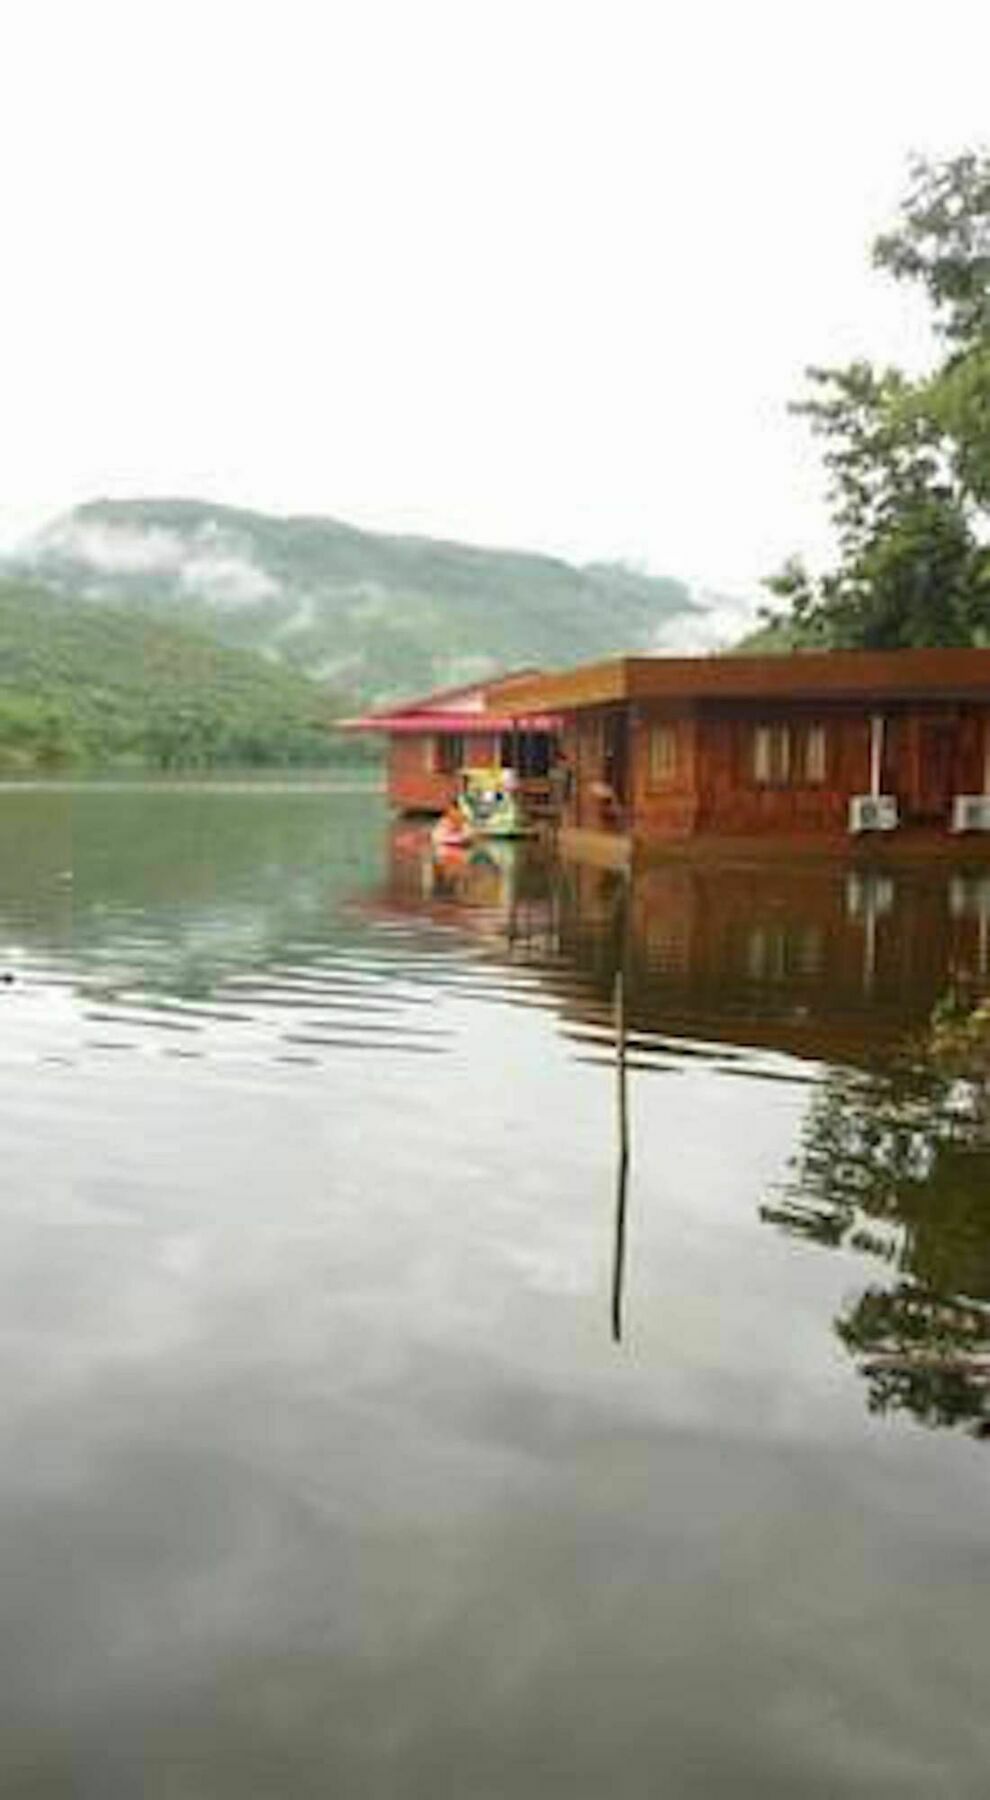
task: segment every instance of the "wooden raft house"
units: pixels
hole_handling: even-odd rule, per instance
[[[473,768],[513,769],[526,806],[535,813],[545,812],[549,803],[550,779],[560,721],[538,710],[534,715],[506,704],[521,681],[534,679],[537,672],[529,670],[473,684],[453,687],[342,722],[343,729],[382,734],[388,742],[387,792],[391,806],[408,815],[438,816],[453,802],[459,790],[462,770]]]
[[[639,847],[740,843],[767,847],[845,849],[853,842],[871,846],[984,846],[990,851],[990,649],[805,652],[790,655],[624,658],[514,682],[499,702],[503,712],[559,715],[564,762],[560,848],[619,866]]]

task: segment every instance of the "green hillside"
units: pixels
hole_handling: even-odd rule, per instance
[[[325,728],[335,708],[332,697],[303,677],[251,654],[225,648],[198,634],[137,613],[73,600],[21,583],[0,580],[0,766],[8,770],[67,765],[127,765],[169,768],[248,764],[315,764],[335,758],[341,752]]]
[[[610,565],[575,566],[552,557],[361,531],[327,518],[278,518],[193,500],[97,501],[56,519],[10,569],[65,594],[107,602],[203,630],[229,645],[256,651],[363,699],[386,699],[521,665],[562,665],[611,654],[661,648],[665,630],[702,617],[685,583]]]

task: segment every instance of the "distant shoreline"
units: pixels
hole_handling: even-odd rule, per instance
[[[146,790],[176,792],[299,793],[321,792],[339,794],[385,795],[385,785],[376,771],[374,778],[323,776],[316,772],[302,773],[296,778],[281,771],[276,774],[245,772],[228,776],[209,774],[163,772],[160,776],[143,771],[132,776],[87,774],[75,776],[0,776],[0,793],[85,790],[111,792]]]

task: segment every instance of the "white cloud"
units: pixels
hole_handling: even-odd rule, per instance
[[[24,553],[31,559],[40,562],[56,557],[80,562],[97,572],[115,576],[135,573],[179,573],[188,554],[187,543],[178,533],[159,527],[145,529],[76,520],[59,520],[38,532],[24,547]]]
[[[279,584],[247,556],[217,549],[213,552],[198,552],[189,557],[181,567],[181,583],[190,594],[203,597],[220,606],[235,606],[256,603],[275,596],[280,590]]]
[[[93,572],[97,580],[88,583],[88,592],[100,594],[99,577],[157,574],[172,576],[183,591],[221,606],[252,604],[272,597],[279,592],[279,583],[253,561],[250,554],[209,520],[190,534],[162,526],[109,524],[99,520],[64,519],[45,526],[20,545],[20,555],[42,567],[53,559],[65,558]]]

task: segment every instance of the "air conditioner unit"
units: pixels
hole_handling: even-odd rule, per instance
[[[955,795],[953,802],[951,821],[951,831],[958,833],[972,831],[990,831],[990,794],[985,795]]]
[[[897,798],[891,795],[858,795],[851,798],[849,804],[849,829],[853,834],[869,831],[887,831],[895,829],[899,824]]]

